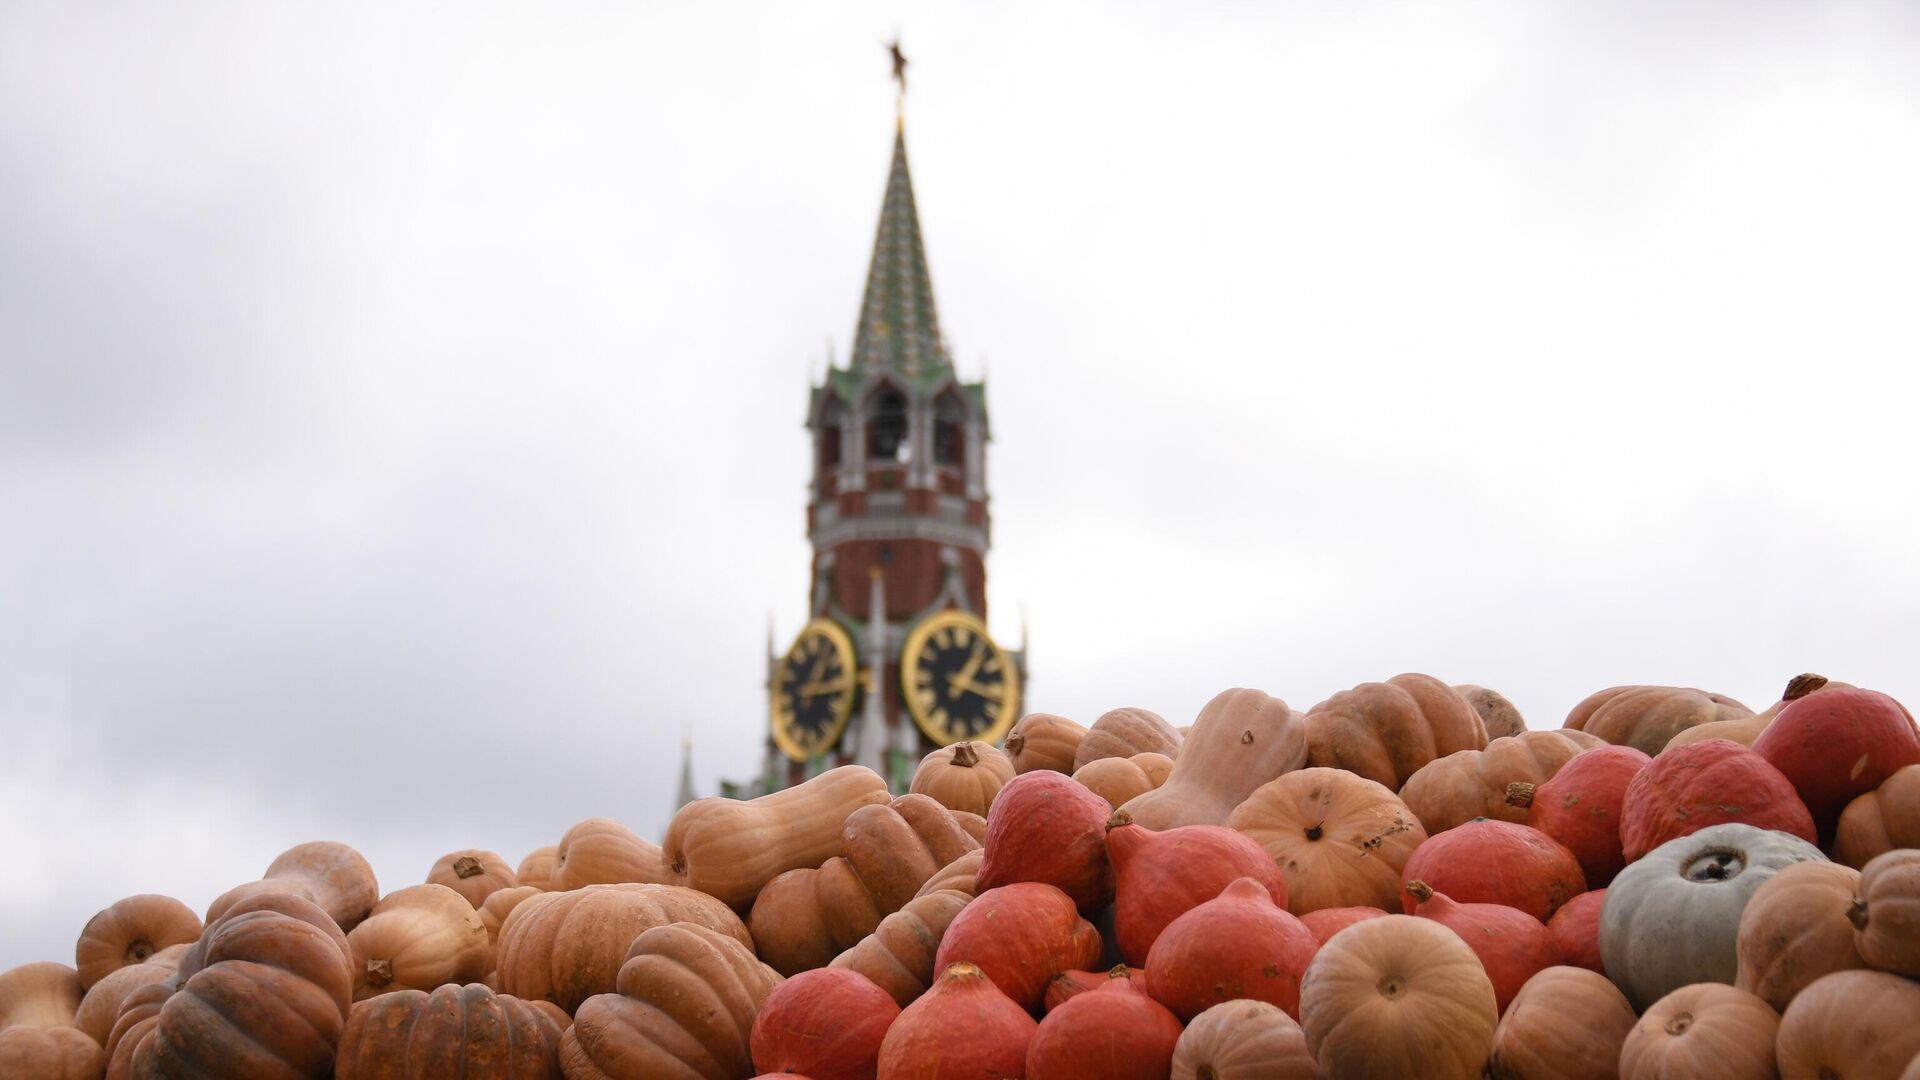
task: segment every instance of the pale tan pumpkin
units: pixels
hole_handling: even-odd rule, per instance
[[[953,810],[984,816],[1001,787],[1013,778],[1015,771],[1012,761],[1004,752],[986,743],[963,741],[935,750],[924,757],[916,769],[910,785],[911,793],[924,795]]]
[[[1193,1018],[1176,1042],[1171,1080],[1319,1080],[1323,1075],[1307,1046],[1305,1035],[1297,1022],[1276,1005],[1260,1000],[1238,999],[1214,1005]]]
[[[1128,707],[1109,711],[1097,719],[1080,741],[1076,749],[1072,772],[1092,761],[1107,757],[1127,758],[1139,753],[1160,753],[1177,760],[1182,741],[1181,733],[1157,714],[1147,709]]]
[[[1130,800],[1122,806],[1136,824],[1157,831],[1198,824],[1221,825],[1255,789],[1281,775],[1302,768],[1308,756],[1305,730],[1284,701],[1257,690],[1236,688],[1217,694],[1202,710],[1181,746],[1170,775],[1163,784]]]
[[[672,883],[710,894],[737,908],[745,908],[768,882],[787,870],[818,867],[841,852],[841,830],[848,816],[861,807],[890,802],[886,780],[865,766],[849,765],[826,771],[794,787],[746,801],[717,798],[699,799],[682,807],[673,817],[666,834],[664,850]]]
[[[1380,683],[1366,683],[1336,694],[1310,709],[1305,720],[1312,766],[1348,769],[1397,792],[1409,777],[1431,761],[1461,750],[1483,749],[1488,741],[1485,725],[1478,714],[1447,685],[1430,676],[1409,672]]]
[[[1484,750],[1463,750],[1432,761],[1411,775],[1398,795],[1419,818],[1430,836],[1481,817],[1526,825],[1529,809],[1508,802],[1508,784],[1521,783],[1537,786],[1546,782],[1570,759],[1583,750],[1607,744],[1598,738],[1580,731],[1561,729],[1528,732],[1492,740]]]
[[[478,849],[465,849],[442,856],[430,869],[426,879],[428,883],[444,885],[458,893],[477,911],[490,894],[501,889],[515,887],[518,883],[512,867],[497,853]]]
[[[1259,788],[1231,814],[1226,824],[1256,841],[1275,859],[1288,883],[1288,910],[1297,915],[1326,908],[1369,906],[1400,912],[1402,876],[1407,860],[1428,835],[1418,819],[1396,795],[1382,785],[1347,771],[1327,768],[1309,768],[1283,775]]]
[[[75,965],[83,986],[88,987],[118,968],[143,963],[165,948],[197,941],[203,928],[200,917],[182,902],[164,895],[142,894],[123,899],[96,914],[83,929],[75,947]]]
[[[1474,684],[1458,684],[1451,688],[1482,718],[1490,741],[1525,733],[1528,729],[1522,715],[1514,704],[1498,692]]]
[[[1313,958],[1300,984],[1301,1025],[1316,1061],[1330,1080],[1415,1076],[1430,1080],[1478,1080],[1490,1052],[1498,1017],[1493,987],[1475,954],[1455,932],[1431,920],[1404,915],[1387,915],[1353,924],[1333,936]]]
[[[97,1080],[105,1073],[104,1049],[96,1041],[83,1032],[71,1027],[35,1028],[18,1026],[0,1030],[0,1076],[22,1080]]]
[[[958,891],[970,897],[978,893],[976,879],[984,857],[984,850],[976,850],[967,853],[954,860],[924,882],[916,894],[917,897],[944,890]]]
[[[53,962],[35,962],[18,966],[0,974],[0,1028],[18,1025],[37,1028],[72,1026],[84,995],[79,976],[75,969]]]
[[[1765,881],[1754,893],[1741,913],[1737,941],[1737,987],[1762,998],[1777,1011],[1784,1010],[1795,995],[1816,979],[1832,972],[1865,966],[1854,945],[1854,927],[1847,916],[1861,875],[1856,870],[1825,861],[1809,861],[1787,866]]]
[[[470,904],[453,889],[429,883],[400,889],[383,898],[366,920],[346,936],[352,953],[355,1001],[393,990],[408,989],[430,991],[446,983],[464,984],[478,981],[489,969],[489,943],[486,928]]]
[[[527,899],[544,891],[532,886],[516,886],[498,890],[490,894],[477,912],[487,932],[490,943],[497,943],[500,930],[514,908]]]
[[[1899,849],[1877,856],[1857,876],[1857,891],[1845,913],[1855,930],[1854,943],[1863,961],[1874,968],[1920,979],[1920,849]]]
[[[551,883],[558,858],[558,845],[550,845],[537,849],[526,856],[516,869],[516,879],[519,885],[536,887],[551,892],[556,887]]]
[[[941,939],[953,919],[972,898],[971,894],[952,890],[939,890],[913,898],[906,906],[882,919],[874,932],[834,958],[829,966],[855,969],[888,993],[903,1008],[928,990],[935,978],[935,960]]]
[[[1612,744],[1632,746],[1651,756],[1657,755],[1680,731],[1711,722],[1751,717],[1753,711],[1732,698],[1691,688],[1631,685],[1614,687],[1591,694],[1572,709],[1563,726],[1593,734]]]
[[[1488,1080],[1615,1080],[1621,1046],[1636,1022],[1636,1014],[1624,995],[1605,976],[1583,968],[1558,966],[1544,969],[1532,976],[1509,1004],[1495,1032],[1492,1053],[1487,1066]]]
[[[1837,826],[1833,854],[1834,860],[1861,869],[1875,857],[1897,848],[1920,848],[1920,763],[1898,769],[1875,790],[1856,797],[1845,808]]]
[[[1129,758],[1104,758],[1093,761],[1073,773],[1073,778],[1116,808],[1135,797],[1160,786],[1171,772],[1174,762],[1163,754],[1143,753]]]
[[[1897,1076],[1920,1052],[1920,983],[1879,971],[1856,970],[1832,973],[1813,981],[1796,997],[1782,1016],[1775,1042],[1775,1050],[1782,1080],[1846,1080]]]
[[[289,894],[309,900],[328,913],[343,932],[349,931],[368,915],[381,896],[372,867],[362,855],[347,845],[329,840],[299,844],[275,858],[261,881],[244,883],[224,893],[210,904],[204,921],[210,925],[242,899],[265,894]]]
[[[1005,740],[1005,751],[1014,765],[1016,774],[1041,769],[1071,774],[1075,771],[1075,755],[1087,729],[1070,719],[1047,713],[1029,713],[1017,722]]]
[[[1811,693],[1833,689],[1852,689],[1849,684],[1832,682],[1820,675],[1804,674],[1791,679],[1780,700],[1762,712],[1748,716],[1712,721],[1685,728],[1668,740],[1665,749],[1673,749],[1711,739],[1725,739],[1750,748],[1783,707],[1792,701]]]
[[[567,891],[593,884],[647,883],[668,884],[668,875],[661,848],[642,838],[619,822],[603,818],[591,818],[569,828],[556,847],[550,887],[552,891]]]
[[[751,949],[752,941],[745,925],[728,906],[707,894],[682,887],[627,883],[589,886],[566,892],[547,892],[524,900],[509,914],[500,932],[497,951],[497,990],[527,1000],[548,1000],[571,1014],[589,996],[612,992],[626,955],[626,945],[644,930],[677,922],[691,922],[720,932]]]
[[[74,1024],[97,1042],[104,1046],[127,998],[140,988],[162,982],[174,975],[177,969],[177,957],[164,962],[148,962],[116,968],[87,989],[75,1015]]]
[[[1774,1043],[1779,1024],[1778,1014],[1756,995],[1719,983],[1698,983],[1671,992],[1647,1009],[1623,1042],[1619,1058],[1620,1080],[1693,1080],[1710,1076],[1718,1080],[1772,1080],[1778,1076],[1774,1061]]]

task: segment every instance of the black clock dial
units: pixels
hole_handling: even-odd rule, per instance
[[[936,627],[919,642],[919,647],[908,656],[912,676],[907,690],[917,716],[937,739],[946,742],[980,738],[999,725],[1011,704],[1012,685],[1004,655],[985,634],[964,622],[951,621]]]
[[[850,642],[839,628],[816,622],[803,631],[777,670],[772,691],[772,718],[775,740],[790,757],[800,761],[825,751],[837,741],[850,715],[855,681]]]

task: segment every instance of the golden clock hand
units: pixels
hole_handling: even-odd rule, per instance
[[[808,671],[808,681],[797,691],[803,699],[802,707],[809,707],[813,699],[818,695],[809,688],[819,684],[822,667],[826,658],[824,654],[816,657]]]
[[[973,693],[986,700],[998,702],[1005,700],[1005,686],[993,687],[984,687],[968,678],[962,683],[957,683],[955,687],[955,693],[964,691]]]
[[[976,640],[971,654],[968,661],[959,674],[947,677],[951,692],[958,694],[960,684],[969,683],[984,662],[985,658],[984,649],[986,644],[982,641]]]
[[[830,683],[813,682],[802,688],[802,693],[806,694],[809,698],[824,694],[836,694],[844,691],[848,683],[843,676]]]

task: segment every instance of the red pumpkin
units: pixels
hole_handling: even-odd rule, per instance
[[[1629,784],[1653,759],[1632,746],[1607,746],[1583,751],[1565,764],[1552,778],[1542,785],[1515,785],[1509,788],[1508,801],[1529,807],[1526,823],[1567,847],[1580,863],[1588,887],[1604,887],[1626,864],[1620,836],[1621,811]]]
[[[1144,969],[1128,967],[1122,963],[1106,971],[1065,971],[1055,975],[1049,982],[1044,997],[1044,1009],[1050,1012],[1066,1001],[1087,992],[1099,989],[1108,982],[1119,979],[1133,980],[1136,987],[1143,986]]]
[[[1186,1022],[1217,1003],[1237,999],[1261,1000],[1278,1006],[1297,1020],[1299,1011],[1299,983],[1319,946],[1311,931],[1283,907],[1276,906],[1264,884],[1250,877],[1233,881],[1214,899],[1198,905],[1167,924],[1149,951],[1145,984],[1147,993]]]
[[[986,1080],[993,1077],[1018,1078],[1024,1073],[1028,1048],[1039,1026],[1027,1012],[1002,993],[992,980],[974,964],[961,962],[948,966],[927,993],[903,1010],[888,1030],[880,1051],[876,1080]]]
[[[1715,739],[1693,743],[1663,753],[1630,782],[1622,812],[1621,838],[1626,861],[1634,862],[1661,844],[1718,824],[1739,823],[1794,835],[1811,842],[1816,839],[1812,819],[1791,783],[1759,754],[1731,740]]]
[[[779,984],[764,1000],[753,1025],[750,1042],[753,1067],[766,1073],[803,1073],[818,1080],[861,1080],[874,1076],[883,1039],[901,1010],[892,997],[864,975],[846,968],[823,968],[803,972]]]
[[[1054,886],[1035,882],[1023,882],[984,891],[956,915],[940,943],[935,966],[939,971],[964,960],[985,972],[1008,998],[1033,1011],[1041,1006],[1049,980],[1061,971],[1086,969],[1099,961],[1103,946],[1099,930],[1080,916],[1071,898]]]
[[[1380,908],[1366,906],[1362,907],[1346,907],[1322,909],[1299,916],[1300,920],[1314,935],[1318,944],[1323,945],[1336,933],[1355,923],[1389,914]]]
[[[1106,800],[1064,774],[1045,769],[1020,774],[1001,788],[988,812],[984,851],[976,881],[982,891],[1020,882],[1042,882],[1063,890],[1083,912],[1093,913],[1113,900],[1114,882],[1105,841],[1106,823],[1113,810]]]
[[[1152,944],[1166,926],[1186,911],[1219,895],[1225,887],[1240,877],[1253,877],[1266,887],[1276,904],[1284,908],[1288,898],[1286,883],[1277,864],[1257,842],[1234,830],[1222,826],[1194,825],[1155,833],[1134,824],[1123,810],[1112,817],[1106,841],[1115,876],[1114,932],[1120,952],[1130,966],[1143,966]]]
[[[1414,915],[1435,921],[1454,931],[1477,955],[1495,991],[1497,1011],[1503,1012],[1527,981],[1540,971],[1560,964],[1560,956],[1547,929],[1539,920],[1502,904],[1456,903],[1419,880],[1408,883],[1408,896],[1416,902]]]
[[[1435,836],[1419,847],[1408,862],[1402,879],[1407,882],[1419,880],[1458,903],[1502,904],[1523,911],[1543,923],[1564,903],[1587,889],[1578,861],[1567,848],[1532,827],[1482,818]],[[1411,914],[1417,902],[1410,895],[1403,898],[1405,909]]]
[[[1552,915],[1546,927],[1564,964],[1584,968],[1604,975],[1605,971],[1598,943],[1599,921],[1607,889],[1601,888],[1582,893],[1566,903]]]
[[[1180,1020],[1154,999],[1140,992],[1127,978],[1113,979],[1100,989],[1077,996],[1046,1015],[1038,1027],[1027,1052],[1025,1080],[1164,1080],[1170,1074],[1175,1047],[1183,1030]]]
[[[1808,808],[1823,840],[1831,836],[1838,818],[1850,800],[1876,788],[1902,766],[1920,763],[1920,730],[1904,706],[1887,695],[1864,689],[1828,689],[1787,703],[1753,745],[1752,749],[1785,775]]]

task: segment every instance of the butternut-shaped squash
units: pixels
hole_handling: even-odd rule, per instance
[[[1029,713],[1017,722],[1005,741],[1005,750],[1015,767],[1016,774],[1041,769],[1071,774],[1075,771],[1075,759],[1079,744],[1088,731],[1085,727],[1067,718],[1045,713]]]
[[[680,808],[670,823],[663,848],[671,883],[708,893],[737,909],[745,909],[768,881],[789,869],[816,868],[842,852],[841,832],[848,816],[863,806],[888,803],[891,799],[885,779],[865,766],[851,765],[828,770],[797,786],[746,801],[717,798],[699,799]]]
[[[556,847],[550,887],[555,891],[573,890],[593,884],[641,883],[670,884],[661,848],[642,838],[619,822],[604,818],[592,818],[578,823],[569,829]]]
[[[1077,746],[1072,771],[1077,771],[1091,761],[1106,757],[1130,757],[1135,754],[1149,752],[1160,753],[1177,759],[1182,742],[1182,734],[1156,713],[1143,708],[1127,707],[1109,711],[1098,718]]]
[[[928,990],[936,975],[935,961],[941,939],[954,918],[973,898],[970,894],[952,890],[939,890],[915,898],[904,907],[883,919],[874,932],[834,958],[829,966],[856,970],[889,994],[903,1008]]]
[[[1537,786],[1546,783],[1565,763],[1584,750],[1606,745],[1601,739],[1580,731],[1562,729],[1530,732],[1491,740],[1484,750],[1462,750],[1433,761],[1412,774],[1398,795],[1419,818],[1430,836],[1483,816],[1522,825],[1528,822],[1528,807],[1508,802],[1509,784],[1520,783]]]
[[[1261,785],[1305,765],[1308,751],[1305,731],[1284,701],[1252,689],[1230,689],[1215,696],[1198,715],[1165,783],[1126,802],[1122,807],[1137,825],[1157,831],[1198,824],[1224,825],[1233,811]]]
[[[239,885],[215,899],[207,911],[205,922],[210,926],[242,899],[267,894],[289,894],[313,901],[332,916],[343,933],[351,930],[369,914],[381,896],[373,869],[362,855],[347,845],[329,840],[299,844],[283,853],[272,862],[262,880]]]
[[[1104,799],[1115,809],[1141,794],[1154,790],[1166,781],[1173,767],[1172,760],[1160,753],[1141,753],[1128,758],[1100,758],[1073,772],[1073,779]]]

